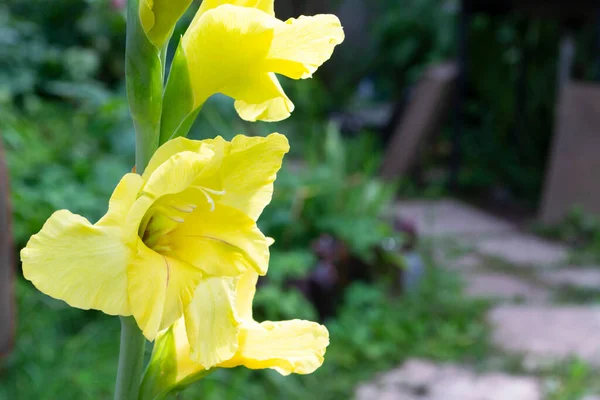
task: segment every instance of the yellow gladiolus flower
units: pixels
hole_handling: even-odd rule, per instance
[[[236,305],[235,310],[240,321],[236,352],[232,357],[218,364],[218,368],[230,368],[241,366],[253,369],[271,368],[283,375],[295,374],[310,374],[322,365],[326,348],[329,343],[329,334],[325,327],[315,322],[296,320],[273,322],[269,321],[258,323],[252,319],[252,301],[254,296],[258,274],[254,271],[248,270],[243,276],[236,278],[235,291]],[[209,367],[197,362],[193,356],[186,333],[184,321],[181,319],[167,330],[159,333],[151,361],[142,385],[142,393],[149,394],[148,398],[166,394],[171,389],[189,384],[205,375]],[[202,299],[196,298],[192,302],[202,301]]]
[[[343,41],[344,33],[338,18],[333,15],[319,15],[281,21],[274,16],[273,0],[204,0],[193,21],[182,38],[181,51],[176,57],[184,57],[193,94],[192,110],[198,108],[213,94],[222,93],[236,100],[235,107],[241,118],[251,121],[277,121],[287,118],[295,107],[282,89],[275,74],[281,74],[293,79],[308,79],[321,65],[331,57],[334,47]]]
[[[160,48],[164,45],[171,36],[173,30],[177,22],[191,4],[192,0],[139,0],[139,15],[141,24],[149,40],[156,46]]]
[[[24,276],[43,292],[78,308],[99,310],[112,315],[133,316],[147,339],[153,340],[159,331],[164,330],[183,317],[191,347],[196,350],[196,359],[206,365],[214,365],[231,357],[236,351],[235,345],[240,322],[235,315],[234,280],[220,277],[238,277],[249,269],[264,275],[268,267],[270,239],[266,238],[256,226],[256,220],[271,199],[276,174],[289,147],[287,140],[283,135],[273,134],[265,138],[237,136],[230,143],[219,137],[211,140],[197,141],[179,138],[165,144],[155,153],[143,175],[129,173],[121,180],[111,197],[107,214],[94,225],[84,218],[65,210],[58,211],[49,218],[40,232],[32,237],[21,253]]]

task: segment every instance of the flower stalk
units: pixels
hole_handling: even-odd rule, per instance
[[[160,122],[165,64],[166,45],[162,50],[153,45],[144,33],[139,14],[139,0],[128,0],[127,19],[126,60],[126,83],[129,104],[136,134],[136,171],[141,175],[159,145]],[[114,400],[130,400],[138,398],[144,365],[144,355],[146,340],[134,318],[121,316],[121,329],[119,358]]]
[[[164,52],[153,44],[148,38],[142,26],[139,15],[139,0],[128,0],[127,20],[126,55],[126,83],[128,100],[136,135],[136,167],[138,174],[142,172],[159,145],[160,124],[162,105],[162,98],[164,74]]]
[[[139,388],[142,376],[144,355],[146,340],[137,325],[133,317],[120,317],[121,321],[120,351],[114,400],[129,400],[138,399],[139,393]]]
[[[279,121],[288,117],[294,108],[276,79],[276,73],[295,79],[309,78],[345,37],[338,18],[330,14],[281,21],[274,16],[273,0],[204,0],[191,25],[182,37],[170,69],[169,79],[165,82],[166,51],[176,23],[193,0],[127,0],[126,81],[128,101],[136,135],[136,170],[123,176],[111,197],[107,212],[96,224],[65,209],[55,212],[21,252],[24,277],[45,293],[80,309],[94,309],[121,316],[121,341],[114,400],[154,400],[183,389],[217,368],[271,368],[284,375],[311,373],[321,365],[329,341],[326,327],[304,320],[256,322],[252,316],[252,303],[258,277],[266,274],[269,262],[269,246],[274,242],[257,227],[257,220],[272,197],[273,184],[289,145],[285,136],[275,133],[265,137],[236,136],[230,143],[221,137],[196,142],[185,138],[204,102],[216,92],[233,98],[237,113],[245,120]],[[156,343],[143,379],[146,340]]]

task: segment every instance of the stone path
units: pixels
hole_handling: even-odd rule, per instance
[[[557,288],[564,287],[578,289],[596,291],[600,291],[600,268],[596,267],[567,267],[559,270],[549,271],[545,271],[539,275],[541,280],[548,285]]]
[[[467,277],[466,282],[466,294],[474,297],[499,300],[509,300],[535,302],[543,302],[548,300],[549,294],[546,290],[521,279],[512,276],[506,273],[498,272],[474,272]]]
[[[421,235],[429,236],[452,235],[481,235],[500,234],[512,231],[512,226],[508,223],[479,211],[469,206],[454,200],[443,200],[439,201],[424,201],[406,202],[398,204],[396,213],[407,220],[413,221]]]
[[[358,400],[382,399],[388,400],[545,400],[548,395],[540,381],[540,373],[549,367],[575,358],[587,362],[594,368],[600,369],[600,305],[582,304],[580,299],[569,299],[568,294],[583,292],[597,293],[596,302],[600,304],[600,266],[568,266],[569,248],[523,232],[510,223],[454,200],[400,202],[393,212],[415,224],[422,238],[427,238],[434,243],[434,256],[439,265],[460,274],[465,282],[465,294],[472,297],[491,299],[494,303],[488,314],[494,347],[505,357],[520,361],[522,370],[530,371],[528,376],[518,376],[495,370],[477,374],[467,366],[434,363],[426,360],[408,360],[402,365],[359,387],[355,395]],[[595,400],[598,393],[588,393],[585,400]]]
[[[375,382],[360,386],[357,391],[356,400],[503,400],[542,400],[542,387],[538,379],[525,376],[517,376],[500,373],[477,374],[465,367],[449,364],[437,364],[427,361],[414,359],[406,362],[399,368],[382,375]]]
[[[480,242],[477,247],[480,253],[489,256],[500,258],[512,264],[530,267],[537,267],[542,268],[555,267],[566,261],[567,257],[567,248],[561,245],[553,243],[528,235],[520,234],[516,232],[511,232],[507,236],[491,238]]]
[[[575,356],[590,363],[598,364],[600,360],[600,307],[587,306],[535,305],[500,305],[491,310],[489,319],[493,327],[493,339],[498,347],[512,352],[524,354],[527,358],[527,362],[538,361],[543,365],[559,360]]]

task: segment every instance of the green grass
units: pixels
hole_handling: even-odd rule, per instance
[[[112,397],[113,383],[116,376],[118,348],[119,322],[117,318],[111,318],[98,312],[88,312],[70,308],[63,303],[49,298],[36,290],[27,282],[17,281],[18,319],[16,342],[13,353],[0,366],[0,399],[107,399]]]

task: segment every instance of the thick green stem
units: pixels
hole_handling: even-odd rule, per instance
[[[154,137],[154,135],[147,135],[142,132],[148,132],[151,128],[144,129],[143,124],[139,124],[134,121],[134,125],[136,129],[136,148],[135,157],[136,173],[142,174],[158,147],[158,138]]]
[[[133,317],[121,317],[121,336],[119,360],[114,400],[137,400],[139,395],[139,389],[142,376],[144,355],[146,340],[137,325]]]
[[[139,0],[128,0],[126,54],[125,61],[127,96],[136,133],[136,164],[137,172],[141,173],[158,147],[159,141],[163,91],[164,69],[161,52],[148,38],[144,31],[139,18]]]
[[[165,59],[167,44],[161,51],[149,40],[142,26],[139,14],[139,0],[128,0],[127,23],[126,54],[125,58],[126,84],[129,106],[136,133],[136,173],[142,174],[159,145],[160,126],[164,80]],[[114,400],[138,400],[142,377],[145,345],[146,341],[133,317],[121,317],[121,339],[117,379]]]

